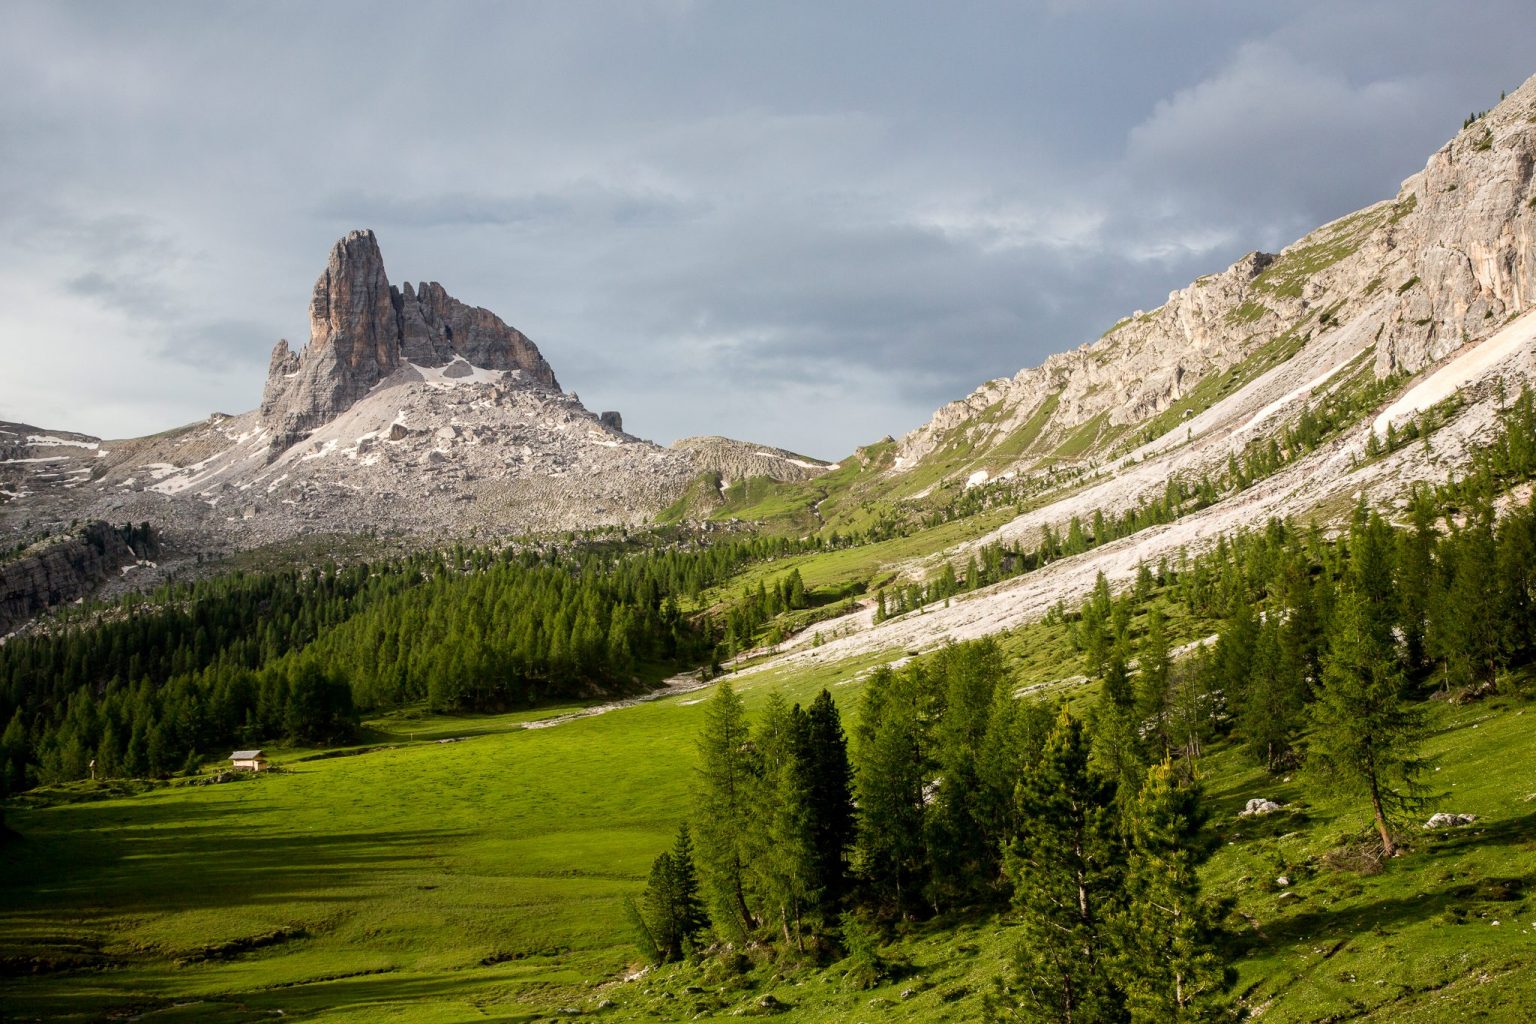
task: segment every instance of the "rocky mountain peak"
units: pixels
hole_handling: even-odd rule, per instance
[[[293,353],[283,340],[273,350],[260,415],[271,432],[271,451],[279,453],[352,406],[381,381],[410,364],[439,368],[459,358],[480,369],[516,372],[529,385],[559,391],[559,385],[550,366],[527,337],[485,309],[461,303],[436,282],[398,288],[390,285],[377,240],[372,230],[354,230],[336,242],[315,285],[310,304],[310,341],[301,353]]]

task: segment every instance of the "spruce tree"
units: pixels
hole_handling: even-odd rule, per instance
[[[1116,920],[1119,935],[1116,969],[1132,1024],[1205,1024],[1233,1019],[1226,994],[1236,976],[1221,954],[1221,937],[1216,910],[1202,899],[1198,868],[1210,854],[1199,834],[1204,817],[1196,784],[1180,781],[1170,761],[1150,768],[1130,813],[1128,861],[1125,880],[1126,906]]]
[[[1114,810],[1116,789],[1090,772],[1088,742],[1080,722],[1064,709],[1037,765],[1022,777],[1018,790],[1019,831],[1009,844],[1005,860],[1021,922],[1021,939],[990,1008],[992,1019],[1050,1024],[1084,1024],[1125,1020],[1124,997],[1113,977],[1111,921],[1119,911],[1123,854]]]
[[[691,949],[707,924],[692,854],[692,846],[688,825],[684,822],[679,829],[672,849],[659,855],[653,863],[647,886],[642,896],[638,911],[643,932],[642,947],[659,962],[680,960]]]
[[[803,727],[797,734],[800,777],[811,845],[811,888],[818,893],[824,911],[835,907],[847,891],[848,855],[856,834],[856,821],[852,790],[853,780],[846,739],[837,707],[828,690],[822,688],[803,718]]]

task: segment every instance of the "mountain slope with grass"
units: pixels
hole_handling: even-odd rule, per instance
[[[1536,158],[1536,84],[1534,79],[1470,122],[1391,198],[1319,228],[1277,254],[1251,253],[1231,266],[1171,294],[1164,306],[1122,318],[1097,340],[981,386],[897,442],[877,495],[931,509],[953,502],[967,491],[1001,480],[1018,495],[1067,489],[1074,481],[1169,457],[1196,442],[1224,439],[1174,468],[1197,473],[1218,471],[1231,451],[1241,451],[1244,431],[1271,437],[1304,408],[1318,406],[1327,396],[1382,380],[1397,384],[1491,337],[1536,302],[1536,199],[1531,172]]]

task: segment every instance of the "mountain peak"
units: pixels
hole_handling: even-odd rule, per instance
[[[261,406],[261,418],[273,432],[272,451],[280,452],[344,411],[378,383],[408,363],[435,368],[460,358],[481,369],[519,372],[530,384],[560,390],[552,369],[527,337],[484,308],[469,306],[452,297],[436,281],[399,289],[390,285],[374,231],[361,229],[349,232],[332,246],[326,266],[315,283],[310,305],[310,341],[302,352],[293,353],[285,340],[274,347]]]

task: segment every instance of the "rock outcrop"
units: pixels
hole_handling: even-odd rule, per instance
[[[113,527],[97,520],[65,534],[47,537],[13,554],[0,564],[0,637],[45,610],[91,594],[105,579],[142,559],[158,555],[158,546],[152,531]]]
[[[351,232],[333,246],[325,270],[316,282],[310,305],[311,340],[301,353],[293,353],[284,339],[273,350],[260,411],[263,422],[271,429],[269,448],[275,456],[351,407],[379,383],[410,364],[437,369],[460,360],[467,364],[457,376],[473,372],[472,368],[515,372],[533,384],[556,391],[560,388],[552,370],[529,339],[485,309],[469,306],[453,298],[436,282],[395,289],[389,282],[374,232],[363,230]]]
[[[755,477],[766,477],[781,481],[810,479],[836,467],[830,464],[788,451],[717,436],[681,438],[673,443],[672,450],[688,454],[697,470],[718,474],[721,486],[727,487],[740,480]]]

